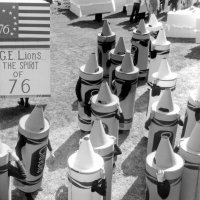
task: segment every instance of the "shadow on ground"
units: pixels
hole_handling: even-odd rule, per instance
[[[199,61],[200,57],[200,46],[197,46],[189,50],[192,51],[186,55],[185,54],[185,58],[194,59],[198,59]]]
[[[46,164],[49,169],[49,171],[55,171],[55,170],[60,168],[62,169],[67,167],[68,157],[78,149],[79,145],[79,141],[82,137],[86,135],[87,134],[83,134],[80,130],[76,131],[54,152],[55,158],[53,158],[49,157],[46,162]]]
[[[147,89],[137,100],[136,98],[135,105],[135,112],[141,112],[139,113],[146,111],[147,111],[148,106],[149,92]]]
[[[55,196],[55,200],[65,200],[63,199],[68,200],[68,189],[65,185],[61,185],[63,186],[60,186],[56,192]]]
[[[105,19],[120,18],[128,17],[127,16],[127,14],[123,12],[117,12],[119,13],[116,13],[106,16]]]
[[[68,25],[72,26],[76,26],[82,28],[86,28],[97,29],[101,27],[102,27],[103,23],[103,21],[100,22],[92,20],[79,20],[81,21],[77,21],[69,24]]]
[[[42,189],[32,193],[30,198],[29,196],[26,197],[25,193],[21,191],[16,188],[17,189],[12,190],[12,199],[15,200],[31,200],[35,199],[40,191],[42,191]]]
[[[57,11],[57,13],[61,14],[65,16],[70,20],[74,20],[80,18],[68,9],[66,8],[58,8]]]
[[[122,200],[135,199],[140,200],[144,199],[144,195],[145,179],[145,166],[146,152],[147,140],[144,136],[140,141],[135,148],[124,161],[121,166],[121,168],[125,177],[130,176],[136,177],[137,178],[136,180],[129,189],[122,199]]]
[[[29,106],[31,107],[25,108],[21,106],[11,107],[4,108],[0,108],[0,117],[1,121],[0,126],[0,130],[2,130],[13,127],[14,126],[18,125],[19,121],[19,120],[23,115],[28,114],[33,110],[34,106],[34,105]]]

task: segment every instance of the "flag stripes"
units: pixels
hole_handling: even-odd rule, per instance
[[[5,7],[6,12],[11,12],[11,10],[13,14],[12,14],[14,26],[12,36],[8,37],[0,37],[0,48],[49,48],[50,46],[50,8],[48,3],[42,3],[36,2],[38,3],[10,3],[9,6]],[[5,2],[2,6],[2,8],[5,4]],[[10,27],[13,26],[11,23]],[[0,6],[1,8],[1,4],[0,2]]]

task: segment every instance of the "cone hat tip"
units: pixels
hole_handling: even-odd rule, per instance
[[[120,37],[114,51],[115,54],[119,54],[122,55],[120,54],[125,54],[126,50],[124,41],[123,37]]]
[[[103,81],[100,87],[99,92],[98,91],[96,102],[103,104],[108,104],[113,102],[114,100],[113,94],[112,94],[107,82],[105,81],[104,83]]]
[[[165,135],[164,133],[161,137],[161,139],[156,152],[155,157],[155,163],[158,168],[163,169],[169,168],[175,165],[176,164],[176,160],[175,155],[172,148],[170,143],[169,140],[169,135],[167,135],[167,131]]]
[[[91,130],[90,137],[91,142],[93,147],[99,147],[105,145],[107,142],[107,136],[104,129],[102,122],[100,119],[95,119]]]
[[[129,73],[134,71],[134,66],[131,53],[129,52],[131,51],[126,51],[124,58],[122,62],[121,69],[121,71],[125,73]]]
[[[147,30],[145,24],[144,19],[141,19],[139,23],[138,27],[136,31],[136,33],[142,34],[146,34],[150,32],[148,31]]]
[[[104,20],[102,31],[102,36],[111,36],[112,34],[112,33],[111,29],[107,20]]]
[[[45,121],[43,113],[43,106],[41,105],[36,105],[35,107],[28,117],[25,123],[25,128],[31,131],[35,132],[39,132],[44,129],[45,125]]]
[[[79,171],[91,171],[96,170],[101,167],[103,160],[101,160],[101,157],[94,152],[91,142],[89,138],[89,135],[87,135],[80,140],[80,145],[78,150],[73,156],[69,158],[69,165],[71,165],[71,167]]]
[[[157,109],[163,112],[172,112],[174,109],[174,105],[172,97],[171,90],[169,89],[165,89],[159,100],[157,105]]]
[[[95,52],[91,53],[87,62],[85,66],[84,71],[87,73],[94,73],[98,71],[99,67],[97,62],[97,58],[95,53],[93,53]]]

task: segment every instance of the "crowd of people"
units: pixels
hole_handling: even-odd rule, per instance
[[[166,12],[169,10],[175,10],[184,9],[189,7],[192,6],[194,0],[133,0],[133,7],[132,12],[130,16],[130,20],[128,20],[132,23],[137,23],[139,19],[139,18],[143,18],[145,17],[145,13],[149,13],[149,14],[153,13],[157,16],[158,13],[161,12]]]

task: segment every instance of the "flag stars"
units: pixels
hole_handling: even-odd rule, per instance
[[[13,19],[15,20],[16,18],[14,15]]]
[[[13,31],[16,31],[16,28],[13,28]]]
[[[9,15],[12,15],[12,12],[10,10]]]
[[[2,9],[2,12],[5,13],[7,11],[4,9]]]
[[[15,9],[17,7],[13,6],[12,5],[12,9]]]
[[[14,21],[14,25],[17,25],[16,21],[15,23]]]
[[[12,32],[9,34],[12,36],[15,34]]]

